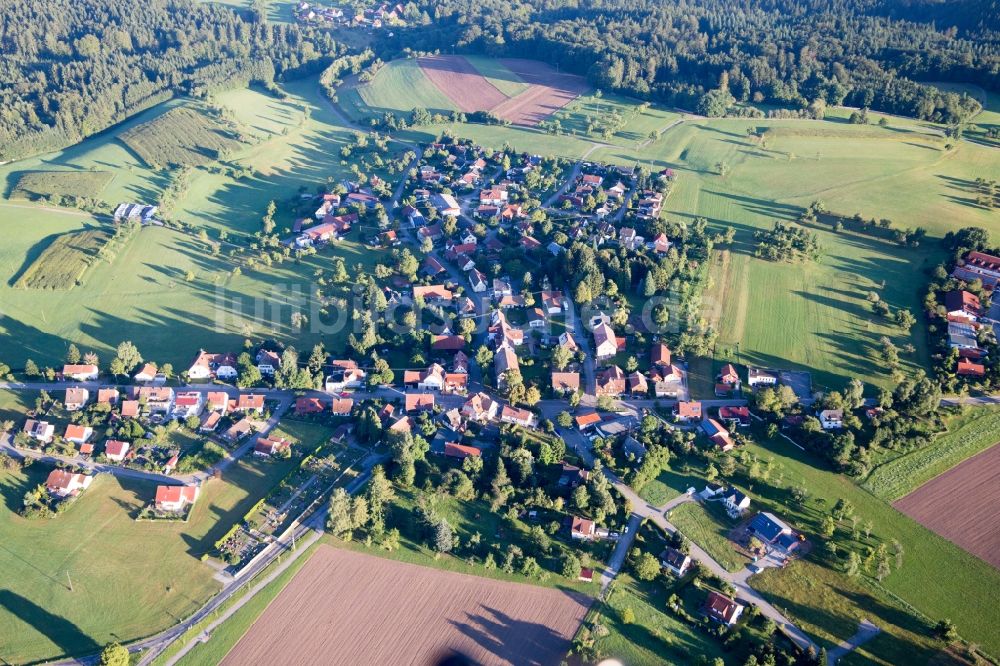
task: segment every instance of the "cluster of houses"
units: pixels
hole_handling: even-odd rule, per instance
[[[200,494],[200,487],[196,485],[158,485],[156,491],[152,506],[155,511],[162,514],[181,514],[194,504]],[[53,469],[46,479],[45,486],[50,496],[58,500],[65,500],[77,498],[92,484],[95,476],[66,469]]]
[[[986,351],[979,345],[980,333],[983,329],[992,329],[994,336],[1000,333],[1000,303],[993,303],[987,308],[978,295],[964,289],[955,289],[944,294],[944,306],[947,322],[948,347],[958,350],[959,358],[954,369],[956,375],[977,379],[986,375]],[[987,294],[992,296],[1000,282],[1000,257],[979,251],[973,251],[966,254],[953,270],[951,276],[967,283],[979,282]]]
[[[349,9],[346,13],[341,7],[326,6],[300,1],[295,5],[295,16],[299,22],[329,27],[337,26],[352,27],[367,27],[373,29],[380,29],[387,26],[402,24],[404,9],[401,4],[382,3],[375,6],[356,10]]]

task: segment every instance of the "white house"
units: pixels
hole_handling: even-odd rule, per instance
[[[261,374],[267,376],[273,375],[280,366],[280,356],[275,352],[270,350],[262,349],[258,351],[255,359],[256,365]]]
[[[594,328],[594,338],[596,359],[600,361],[614,356],[618,351],[617,339],[613,330],[607,322],[603,321]]]
[[[191,485],[161,485],[157,487],[155,499],[155,508],[160,511],[169,512],[181,512],[186,506],[195,502],[199,494],[199,487]]]
[[[728,488],[722,495],[722,502],[728,513],[732,518],[737,518],[743,514],[750,506],[750,498],[741,492],[734,488]]]
[[[236,378],[237,374],[235,355],[231,354],[210,353],[200,349],[198,354],[188,369],[188,378],[193,379],[209,379],[215,377],[222,379]]]
[[[22,431],[33,439],[45,443],[51,442],[54,436],[54,426],[47,422],[30,419],[26,421]]]
[[[92,381],[97,379],[99,374],[99,370],[97,365],[89,364],[64,365],[62,373],[63,378],[68,380],[71,379],[77,381]]]
[[[91,484],[94,477],[82,474],[77,474],[64,470],[56,469],[51,472],[47,478],[46,485],[47,490],[53,495],[57,497],[64,497],[77,496]]]
[[[819,413],[819,418],[821,425],[824,430],[835,430],[843,427],[843,410],[824,410]]]
[[[173,414],[180,418],[186,418],[200,415],[204,407],[204,401],[202,393],[195,391],[177,393],[173,407]]]
[[[660,561],[662,567],[669,570],[677,577],[682,577],[687,571],[691,563],[691,558],[687,555],[676,549],[671,547],[666,547],[661,553],[659,557]]]

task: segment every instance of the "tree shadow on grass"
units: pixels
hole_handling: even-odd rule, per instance
[[[9,590],[0,590],[0,606],[26,624],[43,634],[59,648],[64,655],[93,653],[99,651],[101,646],[75,624],[64,618],[54,614],[30,600]]]

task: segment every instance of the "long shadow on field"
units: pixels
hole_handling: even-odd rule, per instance
[[[769,200],[750,197],[721,191],[705,190],[705,193],[710,194],[735,201],[748,211],[766,216],[790,220],[797,219],[804,209],[799,206],[784,204]]]
[[[63,654],[84,654],[97,652],[101,647],[89,636],[82,632],[78,626],[62,617],[52,613],[24,597],[8,590],[0,590],[0,606],[45,636],[62,650]]]
[[[52,234],[43,238],[31,246],[25,254],[25,258],[21,265],[8,281],[8,286],[13,287],[33,263],[37,260],[44,250],[58,238],[60,234]]]
[[[568,649],[569,640],[543,624],[518,620],[497,609],[482,606],[482,612],[478,614],[466,614],[467,622],[450,621],[457,629],[501,660],[513,663],[540,665],[555,662]]]

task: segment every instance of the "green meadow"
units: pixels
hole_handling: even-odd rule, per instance
[[[243,461],[228,469],[221,480],[208,481],[188,522],[135,522],[134,515],[155,496],[154,484],[101,475],[67,511],[52,519],[27,520],[16,514],[24,493],[45,479],[51,467],[36,463],[20,472],[0,472],[0,531],[4,536],[0,549],[0,567],[4,572],[4,589],[0,591],[0,658],[7,663],[23,663],[62,656],[94,654],[107,642],[132,640],[160,631],[195,611],[222,586],[213,579],[214,570],[199,559],[212,550],[214,542],[284,475],[295,462],[267,463]]]
[[[458,107],[427,78],[416,59],[410,58],[391,61],[380,68],[371,81],[363,83],[352,82],[338,90],[338,102],[351,118],[356,121],[373,116],[380,116],[386,112],[407,116],[415,108],[423,108],[432,113],[449,113]]]

